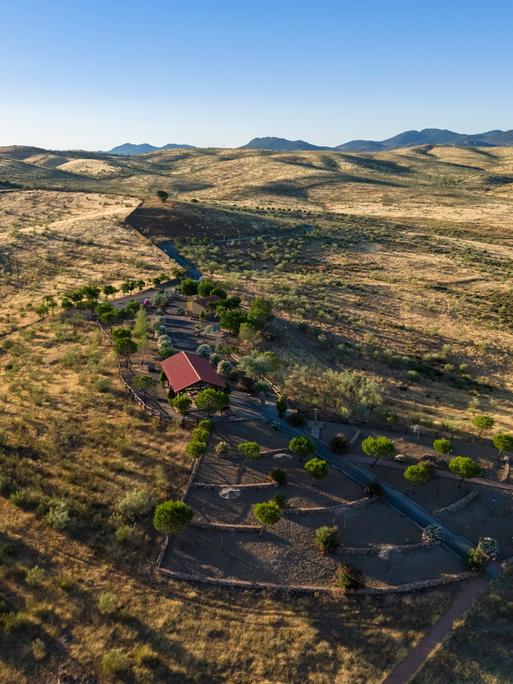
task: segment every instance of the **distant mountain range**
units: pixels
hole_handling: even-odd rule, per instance
[[[334,147],[317,146],[301,140],[295,141],[272,137],[255,138],[242,147],[252,149],[266,149],[278,151],[321,150],[329,150],[345,152],[379,152],[403,147],[429,144],[436,145],[471,146],[508,146],[513,145],[513,130],[506,131],[496,130],[475,134],[464,134],[442,129],[431,128],[419,131],[413,130],[403,132],[382,141],[366,140],[353,140]]]
[[[379,152],[408,146],[431,145],[470,146],[476,147],[513,146],[513,130],[495,130],[474,134],[463,134],[448,130],[435,128],[405,131],[385,140],[378,141],[370,140],[353,140],[334,147],[318,146],[302,140],[292,141],[284,138],[274,137],[261,137],[255,138],[239,149],[255,149],[277,151],[327,150],[345,152]],[[145,143],[141,144],[126,143],[110,149],[107,153],[120,155],[131,156],[167,149],[195,149],[192,145],[171,143],[160,147]]]
[[[128,156],[134,156],[148,153],[161,150],[182,148],[187,149],[191,149],[195,146],[184,144],[178,144],[170,143],[160,147],[145,143],[139,144],[125,143],[105,152],[108,154],[114,154]]]

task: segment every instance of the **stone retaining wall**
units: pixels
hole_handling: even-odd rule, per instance
[[[449,506],[443,507],[434,511],[434,514],[437,515],[442,513],[458,511],[465,507],[468,504],[475,498],[476,498],[478,494],[477,490],[473,490],[465,496]]]
[[[266,489],[276,488],[278,486],[276,483],[268,481],[270,482],[265,482],[242,484],[229,484],[223,483],[223,484],[200,482],[194,482],[192,486],[196,488],[213,489],[222,489],[226,488],[235,489],[249,490]]]
[[[378,500],[369,496],[352,502],[351,501],[333,506],[321,507],[297,507],[286,509],[284,511],[284,515],[290,515],[314,513],[335,513],[362,508]]]
[[[231,588],[259,590],[272,590],[293,593],[307,594],[314,593],[322,593],[336,595],[340,595],[340,590],[335,587],[312,585],[284,585],[267,582],[257,582],[227,578],[215,578],[176,572],[160,567],[159,571],[171,579],[206,585]],[[465,580],[475,576],[470,572],[465,572],[446,577],[420,581],[384,588],[363,588],[348,593],[352,595],[381,595],[425,590]]]
[[[387,551],[391,554],[396,554],[398,555],[412,551],[431,548],[433,544],[429,542],[418,542],[420,543],[401,545],[372,545],[356,547],[351,547],[339,546],[337,549],[337,553],[344,555],[378,555],[384,551]]]
[[[260,532],[263,528],[260,526],[239,524],[219,523],[196,522],[192,522],[190,527],[194,527],[204,529],[221,531],[232,532]]]

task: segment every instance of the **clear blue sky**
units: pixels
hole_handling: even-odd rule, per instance
[[[409,128],[438,127],[473,133],[494,128],[513,128],[513,1],[444,0],[273,0],[151,0],[0,0],[0,145],[27,144],[57,148],[106,149],[123,142],[182,143],[217,146],[239,146],[255,136],[275,135],[294,139],[301,138],[317,144],[336,145],[353,138],[380,139]]]

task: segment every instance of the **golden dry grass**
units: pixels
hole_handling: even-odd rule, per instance
[[[53,681],[62,667],[79,681],[108,681],[102,670],[102,656],[118,648],[127,656],[127,669],[121,679],[134,682],[308,682],[316,684],[378,681],[425,631],[448,603],[449,593],[440,590],[419,596],[352,600],[282,597],[200,589],[156,578],[154,567],[160,542],[151,530],[151,514],[130,523],[130,541],[118,541],[114,533],[123,523],[116,504],[134,488],[158,500],[180,496],[191,464],[183,455],[187,434],[176,427],[164,429],[130,403],[119,381],[112,352],[93,325],[84,321],[75,327],[55,313],[38,322],[30,306],[45,294],[58,293],[93,281],[118,283],[126,277],[147,278],[172,266],[139,235],[122,227],[119,222],[135,203],[130,200],[74,193],[23,192],[1,197],[2,247],[17,266],[2,282],[2,311],[4,330],[17,325],[18,330],[3,337],[0,358],[0,463],[0,579],[2,638],[0,681],[25,683]],[[57,503],[64,505],[70,517],[64,529],[54,529],[46,513]],[[117,609],[113,615],[102,614],[97,603],[104,592],[114,594]]]
[[[0,255],[2,274],[0,285],[1,306],[0,334],[13,327],[32,322],[37,318],[32,308],[39,304],[44,295],[59,295],[87,283],[111,284],[118,285],[126,278],[149,279],[173,265],[171,261],[134,231],[124,228],[124,219],[138,203],[133,198],[119,197],[90,193],[24,191],[0,194]]]

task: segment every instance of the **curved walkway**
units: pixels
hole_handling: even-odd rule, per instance
[[[466,583],[456,596],[451,606],[438,620],[429,631],[408,654],[404,660],[383,680],[382,684],[408,684],[422,667],[426,661],[441,645],[443,640],[451,630],[455,621],[463,617],[471,607],[477,598],[481,595],[488,585],[489,579],[485,577],[479,577]]]

